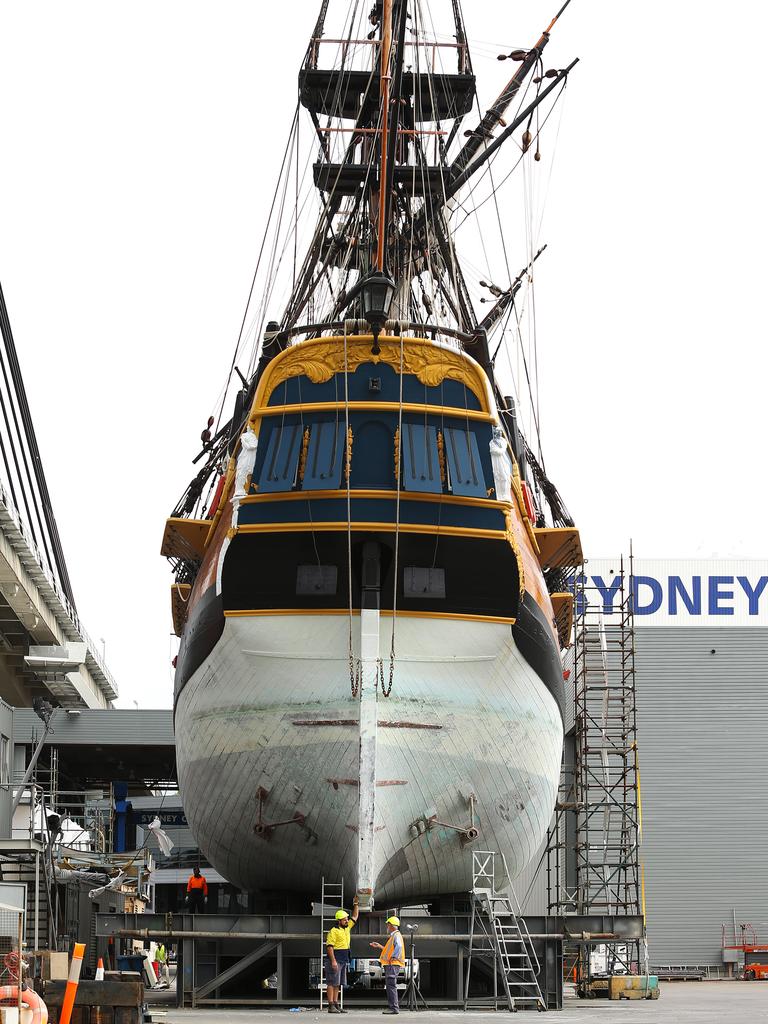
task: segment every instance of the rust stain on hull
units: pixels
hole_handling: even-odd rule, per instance
[[[359,784],[359,780],[351,778],[328,778],[326,781],[336,789],[343,785],[357,787]],[[408,785],[408,780],[401,780],[395,779],[393,780],[377,780],[375,784],[378,787]]]
[[[357,720],[325,719],[312,720],[308,719],[293,720],[291,725],[302,727],[316,726],[320,727],[343,726],[358,726]],[[405,721],[400,722],[392,721],[379,721],[377,725],[381,728],[415,729],[428,730],[441,730],[444,728],[442,724],[435,724]]]

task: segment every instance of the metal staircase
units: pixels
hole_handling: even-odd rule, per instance
[[[541,968],[528,928],[520,912],[510,880],[508,892],[497,892],[495,881],[495,853],[491,851],[473,851],[473,880],[469,951],[465,982],[464,1011],[471,1005],[490,1001],[495,1007],[502,996],[510,1013],[522,1008],[546,1010],[546,1003],[538,980]],[[493,994],[488,997],[469,997],[473,957],[493,961]],[[498,978],[502,980],[503,996],[498,994]],[[510,879],[502,854],[504,877]]]

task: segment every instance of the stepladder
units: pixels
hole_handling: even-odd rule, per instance
[[[490,1001],[496,1007],[501,999],[511,1013],[524,1008],[544,1011],[547,1007],[539,982],[541,966],[528,929],[519,907],[502,854],[500,858],[504,864],[505,890],[496,886],[496,854],[492,851],[473,851],[473,887],[470,895],[472,907],[468,961],[465,980],[464,1009],[477,1004],[478,998],[469,996],[473,958],[480,958],[493,963],[493,992],[489,997],[481,997],[480,1002]]]

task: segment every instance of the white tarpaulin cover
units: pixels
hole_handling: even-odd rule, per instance
[[[107,890],[115,890],[119,888],[128,876],[126,871],[122,871],[106,885],[90,890],[88,894],[90,899],[94,899],[103,893]]]
[[[170,854],[174,846],[173,842],[165,831],[161,827],[161,822],[159,817],[155,817],[148,827],[150,831],[154,834],[163,853],[166,857]]]

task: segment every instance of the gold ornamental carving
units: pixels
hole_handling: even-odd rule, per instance
[[[438,457],[440,470],[441,482],[445,486],[447,478],[446,467],[446,459],[443,432],[438,430],[437,437]]]
[[[361,365],[367,363],[386,363],[399,372],[401,364],[401,343],[399,339],[380,339],[380,353],[373,355],[369,338],[347,338],[346,352],[343,338],[330,338],[304,343],[287,350],[269,375],[267,391],[262,400],[266,403],[274,389],[286,380],[299,375],[307,376],[313,383],[323,383],[331,379],[336,373],[353,372]],[[402,342],[402,366],[405,373],[413,374],[423,385],[435,387],[447,379],[456,380],[466,385],[479,399],[483,410],[488,411],[485,383],[480,370],[458,351],[425,340],[407,339]]]
[[[298,474],[299,481],[303,482],[308,454],[310,435],[310,430],[307,426],[304,431],[303,436],[300,456]]]
[[[350,480],[352,456],[352,452],[354,440],[354,434],[351,426],[349,426],[347,432],[346,447],[345,470],[345,478],[348,485]]]

